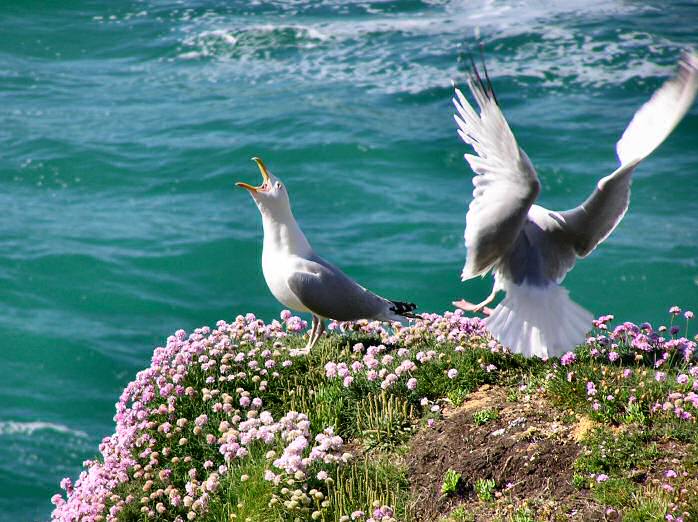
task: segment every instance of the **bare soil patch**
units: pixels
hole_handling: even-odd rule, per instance
[[[575,424],[565,424],[559,412],[542,398],[534,396],[528,400],[513,402],[507,400],[506,388],[485,385],[469,397],[462,406],[446,412],[444,418],[415,436],[406,459],[412,492],[416,501],[416,515],[419,520],[430,521],[449,513],[455,506],[464,504],[469,512],[476,514],[476,520],[490,520],[513,510],[524,499],[536,505],[537,519],[603,520],[603,509],[588,498],[588,491],[578,491],[572,484],[573,464],[581,449],[577,441],[580,428]],[[474,484],[479,479],[495,479],[497,502],[483,502],[475,495]],[[444,475],[449,468],[463,474],[456,495],[444,497],[441,490]],[[472,415],[487,408],[496,410],[499,417],[479,426]]]

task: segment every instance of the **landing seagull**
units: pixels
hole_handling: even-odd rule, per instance
[[[235,185],[247,189],[255,202],[262,216],[264,235],[262,261],[262,268],[265,280],[273,296],[285,306],[300,312],[310,312],[312,316],[312,328],[306,349],[310,349],[317,343],[325,328],[325,319],[344,321],[367,319],[383,321],[400,321],[413,316],[414,304],[387,300],[369,291],[348,277],[339,269],[316,254],[301,230],[292,213],[288,193],[283,183],[269,172],[261,159],[254,157],[253,161],[257,163],[263,178],[263,183],[256,187],[240,181]]]
[[[465,243],[467,252],[462,281],[494,272],[493,292],[481,303],[465,307],[473,311],[483,310],[502,289],[507,295],[485,320],[487,328],[494,337],[516,353],[544,358],[559,355],[582,342],[591,325],[592,315],[569,298],[568,293],[560,284],[578,257],[586,257],[614,230],[628,209],[632,173],[637,165],[660,145],[678,124],[693,102],[698,86],[698,54],[692,52],[684,55],[678,65],[678,74],[666,82],[637,112],[616,145],[620,166],[611,174],[601,179],[590,196],[578,207],[565,211],[552,211],[533,204],[540,192],[540,183],[534,167],[517,142],[501,111],[486,69],[483,64],[484,80],[474,63],[466,81],[480,109],[478,115],[457,87],[453,102],[458,113],[454,115],[462,141],[472,146],[477,155],[465,154],[465,158],[475,173],[473,198],[466,216]]]

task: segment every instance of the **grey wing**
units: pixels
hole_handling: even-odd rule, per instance
[[[698,89],[698,54],[686,54],[679,63],[678,73],[664,84],[636,113],[616,146],[617,152],[621,165],[616,171],[600,180],[592,194],[579,206],[573,209],[557,213],[562,226],[557,237],[561,241],[572,245],[577,255],[583,257],[592,252],[616,227],[628,209],[630,196],[631,175],[635,167],[661,144],[681,120],[692,104]]]
[[[540,184],[536,172],[527,156],[519,147],[500,109],[488,78],[486,87],[474,66],[473,73],[468,79],[468,85],[480,109],[480,115],[476,113],[459,89],[455,89],[456,96],[453,101],[458,113],[454,117],[459,127],[458,132],[463,141],[472,146],[477,155],[466,154],[465,158],[476,174],[473,178],[474,196],[466,216],[465,243],[467,250],[467,258],[462,274],[462,280],[485,274],[512,248],[526,220],[527,213],[540,191]]]
[[[351,321],[361,319],[380,319],[388,309],[391,303],[366,289],[345,275],[342,271],[323,260],[318,260],[322,262],[308,261],[303,271],[296,272],[289,278],[288,283],[291,290],[301,302],[305,306],[314,313],[322,317],[342,321]]]

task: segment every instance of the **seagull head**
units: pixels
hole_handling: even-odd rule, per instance
[[[252,159],[258,166],[263,178],[262,184],[258,186],[253,186],[244,182],[237,182],[236,186],[247,189],[262,213],[280,217],[283,215],[290,213],[290,201],[284,184],[267,169],[261,158],[253,157]]]

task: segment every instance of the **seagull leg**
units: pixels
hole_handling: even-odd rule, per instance
[[[318,324],[315,332],[315,336],[313,340],[312,339],[308,346],[308,350],[312,349],[319,340],[325,329],[325,324],[324,319],[322,319],[318,318]]]
[[[476,305],[470,302],[463,300],[453,302],[453,305],[467,312],[477,313],[481,311],[483,314],[488,316],[492,314],[493,310],[486,306],[488,304],[494,299],[499,290],[496,286],[493,289],[491,294],[482,302]]]
[[[308,350],[314,345],[313,340],[314,338],[319,325],[319,319],[316,315],[312,314],[312,323],[311,330],[309,334],[309,339],[307,344],[306,345],[305,349]]]
[[[495,286],[489,296],[483,301],[475,306],[472,311],[476,313],[480,311],[486,307],[486,305],[487,305],[493,301],[499,289]]]

